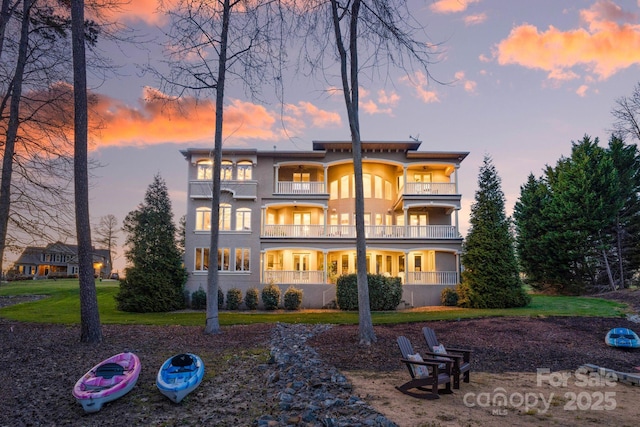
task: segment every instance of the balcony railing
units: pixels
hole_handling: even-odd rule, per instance
[[[389,225],[389,226],[378,225],[372,226],[365,226],[366,238],[388,238],[392,239],[403,238],[432,239],[456,239],[460,237],[456,227],[448,225],[402,226]],[[356,238],[356,233],[355,226],[351,225],[263,225],[262,237],[277,237],[290,238],[313,237],[346,238]]]
[[[402,283],[409,284],[428,284],[451,285],[455,285],[459,283],[457,271],[427,271],[425,272],[410,272],[404,273],[405,277]]]
[[[268,270],[263,272],[263,282],[268,283],[272,282],[278,284],[323,284],[328,282],[324,271],[321,270],[315,271]],[[415,272],[399,273],[403,284],[420,285],[455,285],[459,283],[458,273],[454,271],[430,271],[428,272]]]
[[[405,194],[437,195],[451,195],[457,193],[455,183],[441,183],[411,182],[407,182],[404,187],[402,192]]]
[[[267,283],[273,282],[277,284],[286,284],[290,283],[294,284],[303,283],[326,283],[325,272],[323,271],[319,271],[277,270],[268,270],[263,273],[264,282]]]
[[[255,199],[257,196],[257,181],[222,180],[221,183],[221,188],[223,189],[231,190],[235,198],[245,198]],[[212,199],[212,182],[207,180],[195,180],[189,182],[189,197],[203,199]]]
[[[277,181],[276,186],[276,194],[319,194],[326,193],[325,186],[324,182],[320,181],[312,182],[303,182],[281,181]]]

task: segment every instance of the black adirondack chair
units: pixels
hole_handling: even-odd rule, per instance
[[[401,362],[405,364],[411,377],[409,381],[401,385],[396,387],[399,391],[410,396],[423,399],[438,399],[440,394],[448,394],[452,393],[451,387],[453,364],[453,360],[444,360],[425,359],[423,362],[412,360],[409,357],[416,354],[409,340],[403,336],[399,336],[397,341],[402,357]],[[418,366],[423,366],[427,368],[426,372],[420,376]],[[444,369],[439,366],[444,364]],[[441,383],[445,388],[440,388]]]
[[[459,389],[460,385],[460,377],[462,376],[464,383],[470,383],[471,358],[472,350],[450,347],[445,347],[446,353],[437,353],[433,352],[434,347],[439,346],[439,343],[434,330],[428,327],[423,327],[422,331],[427,345],[431,351],[425,353],[426,356],[431,357],[446,357],[454,360],[453,371],[453,389]]]

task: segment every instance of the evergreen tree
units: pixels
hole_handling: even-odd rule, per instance
[[[516,250],[521,270],[525,275],[525,283],[531,286],[535,289],[544,291],[553,286],[553,281],[550,281],[547,275],[550,255],[550,249],[540,237],[545,234],[549,226],[541,213],[549,203],[550,193],[547,184],[541,179],[537,179],[530,173],[527,183],[520,188],[521,194],[514,208],[514,215],[516,235]]]
[[[463,245],[462,261],[464,268],[462,275],[462,282],[458,288],[460,306],[472,308],[496,308],[519,307],[527,305],[531,300],[523,288],[515,255],[514,240],[510,231],[510,221],[505,213],[504,195],[501,189],[501,181],[489,156],[485,156],[479,174],[478,187],[472,207],[470,220],[471,228]]]
[[[152,184],[148,187],[144,201],[137,209],[129,213],[124,222],[123,231],[128,234],[126,240],[127,250],[125,254],[130,266],[125,269],[126,278],[120,282],[120,290],[116,297],[118,308],[123,311],[142,312],[162,312],[185,308],[183,289],[187,277],[176,240],[176,228],[174,224],[170,201],[165,181],[157,174]]]

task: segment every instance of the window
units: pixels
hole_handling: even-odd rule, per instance
[[[336,180],[330,182],[330,200],[333,200],[338,199],[338,181]]]
[[[293,173],[293,189],[296,191],[309,191],[310,187],[310,173],[306,172],[302,173],[297,173]]]
[[[205,160],[197,163],[197,180],[212,180],[212,172],[213,164],[211,160]]]
[[[363,174],[363,190],[364,198],[371,198],[372,196],[372,184],[371,175],[369,174]]]
[[[209,248],[195,248],[195,271],[207,271],[209,266]]]
[[[233,165],[231,161],[222,161],[221,166],[221,170],[220,172],[221,174],[220,179],[224,181],[228,181],[233,179]]]
[[[376,175],[375,177],[374,175],[374,197],[378,199],[382,199],[383,197],[383,181],[382,177]]]
[[[231,230],[231,204],[219,204],[219,230]]]
[[[251,210],[247,208],[241,208],[236,211],[236,230],[251,230]]]
[[[341,176],[340,191],[340,198],[345,199],[349,198],[349,176],[343,176],[342,178]]]
[[[249,161],[240,161],[242,162],[238,162],[237,169],[237,180],[242,181],[248,180],[252,180],[252,170],[253,164]]]
[[[250,249],[246,248],[236,248],[236,254],[235,271],[250,271]]]
[[[218,270],[221,271],[229,271],[230,257],[230,249],[228,248],[219,248],[218,251]]]
[[[389,181],[385,181],[385,191],[384,189],[385,199],[388,200],[392,200],[392,189],[391,182]]]
[[[201,207],[196,209],[196,218],[195,231],[207,231],[211,229],[211,210],[212,209],[208,208]]]

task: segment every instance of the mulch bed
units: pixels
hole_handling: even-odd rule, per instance
[[[43,324],[26,324],[0,319],[0,426],[77,425],[97,426],[144,425],[209,425],[226,426],[251,425],[257,417],[277,410],[272,396],[266,396],[262,371],[269,357],[270,325],[258,325],[225,327],[220,335],[204,335],[202,327],[158,327],[131,325],[103,325],[104,342],[97,345],[79,343],[80,327]],[[370,346],[358,345],[358,326],[336,326],[308,341],[327,362],[343,370],[389,371],[405,369],[399,362],[399,352],[395,341],[398,335],[408,336],[417,351],[426,350],[420,329],[426,325],[433,327],[443,345],[465,347],[474,350],[472,370],[489,372],[535,372],[539,367],[552,370],[574,370],[585,363],[631,373],[640,363],[640,350],[628,351],[608,347],[604,342],[605,332],[614,327],[640,328],[638,324],[619,318],[530,317],[526,318],[489,318],[469,320],[416,323],[375,327],[377,342]],[[93,364],[113,354],[126,350],[135,351],[143,362],[143,371],[135,389],[123,398],[108,404],[99,413],[86,415],[70,394],[73,384]],[[166,358],[185,349],[202,355],[207,367],[207,377],[201,386],[179,405],[175,405],[155,390],[156,370]],[[606,295],[640,309],[640,292],[625,291]]]

